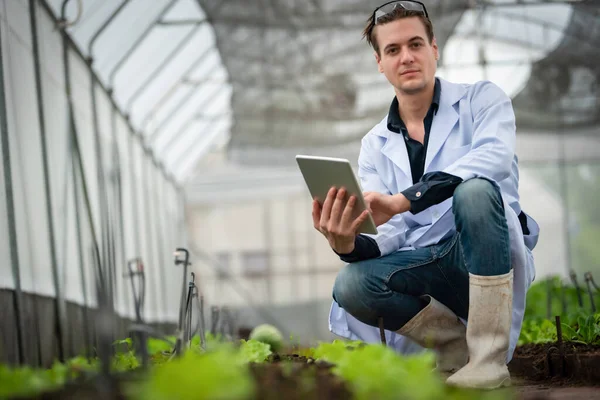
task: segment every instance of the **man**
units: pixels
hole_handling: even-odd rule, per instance
[[[340,271],[334,286],[329,328],[338,335],[368,341],[379,339],[377,327],[381,317],[389,345],[407,353],[411,343],[435,350],[437,357],[437,369],[451,385],[488,389],[510,385],[510,377],[506,363],[511,359],[520,332],[525,304],[525,294],[535,275],[532,254],[539,230],[534,220],[522,212],[519,202],[517,159],[515,155],[515,119],[510,98],[493,83],[454,84],[435,77],[439,52],[425,5],[415,1],[398,1],[385,4],[374,11],[363,34],[374,49],[378,67],[393,87],[395,94],[387,116],[362,139],[358,172],[369,209],[378,227],[378,235],[356,235],[357,228],[368,214],[364,213],[353,221],[349,218],[356,199],[348,199],[343,188],[332,188],[321,206],[313,201],[313,224],[329,241],[333,250],[348,264]]]

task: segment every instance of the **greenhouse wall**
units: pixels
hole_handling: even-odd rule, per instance
[[[0,274],[0,361],[12,363],[21,362],[48,365],[55,359],[81,354],[94,346],[94,324],[98,307],[96,279],[101,269],[108,283],[107,287],[120,323],[113,327],[116,336],[125,336],[128,322],[135,318],[129,282],[124,276],[128,259],[141,258],[144,263],[147,289],[143,320],[159,327],[172,326],[178,318],[181,269],[173,264],[173,249],[186,246],[181,186],[159,165],[91,70],[90,65],[68,35],[64,37],[57,17],[45,2],[5,0],[0,2],[0,33],[3,104],[0,110],[2,142],[2,162],[0,166],[0,253],[2,257]],[[67,81],[63,59],[64,50],[67,56],[69,73]],[[94,256],[96,247],[102,261],[100,270]],[[71,88],[72,110],[67,99],[68,84]],[[69,122],[72,112],[74,125]]]

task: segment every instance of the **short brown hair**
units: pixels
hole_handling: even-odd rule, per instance
[[[417,17],[420,19],[425,27],[426,33],[430,44],[432,43],[434,36],[433,26],[431,21],[420,12],[409,10],[398,8],[393,11],[377,19],[377,25],[381,25],[404,18]],[[363,38],[365,38],[368,44],[380,55],[380,50],[374,30],[375,26],[372,15],[371,15],[363,32]]]

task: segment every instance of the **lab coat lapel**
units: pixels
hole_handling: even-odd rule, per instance
[[[389,159],[405,174],[408,179],[412,182],[410,164],[406,147],[404,135],[389,131],[386,126],[386,133],[381,135],[387,138],[386,142],[381,150],[382,154]]]
[[[432,161],[442,148],[444,143],[458,121],[459,115],[455,107],[456,103],[465,95],[466,89],[461,85],[451,83],[440,78],[441,88],[441,96],[438,111],[434,117],[430,132],[425,163],[425,172],[430,172],[428,169]]]

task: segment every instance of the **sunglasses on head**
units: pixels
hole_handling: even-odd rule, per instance
[[[402,0],[400,1],[392,1],[384,4],[375,9],[373,13],[373,24],[376,25],[378,20],[382,17],[393,12],[398,9],[403,9],[409,11],[414,11],[422,13],[426,18],[429,18],[426,8],[424,4],[418,1],[410,0]]]

